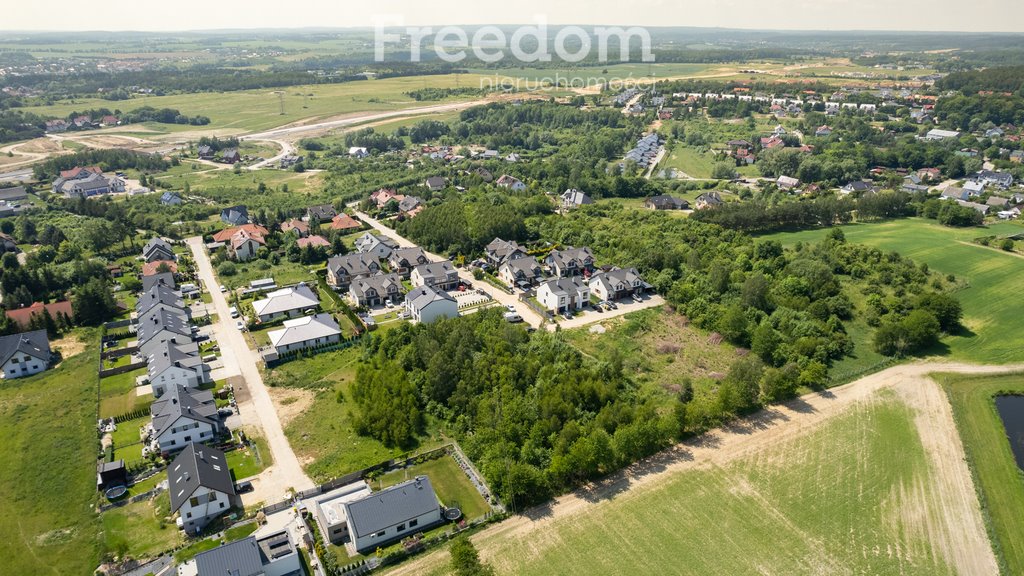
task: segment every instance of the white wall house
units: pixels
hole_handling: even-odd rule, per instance
[[[285,321],[281,329],[269,331],[268,336],[272,345],[279,354],[337,343],[341,341],[341,330],[330,314],[323,313],[310,316],[306,316]]]
[[[0,337],[0,379],[10,379],[29,376],[46,370],[49,366],[51,354],[45,329]]]
[[[234,506],[240,504],[224,453],[216,449],[206,446],[191,444],[171,462],[168,468],[168,490],[171,503],[171,513],[178,513],[177,525],[188,533],[193,534],[202,530],[210,521],[227,512]]]
[[[641,294],[651,287],[645,283],[635,268],[617,269],[596,274],[590,279],[589,288],[594,295],[605,301],[614,300],[636,294]]]
[[[344,504],[351,548],[360,553],[368,552],[400,539],[429,529],[442,521],[441,507],[428,477],[420,476],[413,479],[374,493],[362,499]]]
[[[540,285],[536,293],[536,298],[545,309],[555,313],[582,309],[589,301],[590,293],[588,288],[576,277],[553,279]]]
[[[170,387],[151,407],[153,438],[154,443],[161,453],[172,453],[185,448],[194,443],[209,442],[216,438],[221,426],[213,396],[209,391],[193,391],[180,387]]]
[[[307,310],[319,308],[319,298],[306,283],[301,283],[293,287],[289,287],[267,293],[265,298],[253,302],[252,306],[260,322],[267,322],[282,317],[293,318],[300,315]]]
[[[412,321],[417,322],[429,323],[442,318],[454,318],[459,316],[457,301],[446,292],[436,290],[427,286],[423,286],[414,289],[406,295],[405,304],[405,309]]]

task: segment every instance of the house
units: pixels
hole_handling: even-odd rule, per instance
[[[176,283],[173,272],[158,273],[147,276],[143,276],[142,281],[143,291],[145,292],[158,285],[165,285],[173,289],[176,288]]]
[[[933,181],[941,179],[941,173],[940,169],[936,168],[921,168],[917,173],[920,178],[924,181]]]
[[[729,140],[726,144],[729,148],[734,149],[747,148],[751,147],[751,143],[745,140],[741,139],[736,139],[732,140]]]
[[[416,196],[407,196],[399,202],[399,212],[408,216],[414,216],[420,212],[423,208],[423,203],[422,199]]]
[[[1009,160],[1015,163],[1024,163],[1024,150],[1012,150],[1009,156]]]
[[[15,186],[17,187],[0,188],[0,201],[5,202],[18,202],[26,200],[28,196],[26,189],[22,186]]]
[[[688,201],[668,195],[656,195],[646,199],[644,203],[645,208],[653,210],[684,210],[689,208]]]
[[[387,260],[390,271],[398,274],[404,279],[409,277],[412,268],[423,264],[427,264],[429,260],[422,249],[418,247],[412,247],[408,248],[399,248],[392,251]]]
[[[522,288],[526,288],[534,285],[541,279],[542,275],[541,267],[535,259],[531,257],[525,256],[507,260],[498,267],[498,278],[510,286],[516,286]]]
[[[170,206],[175,206],[180,205],[184,202],[176,192],[167,191],[161,194],[160,201],[161,205]]]
[[[380,272],[380,266],[377,259],[368,254],[358,253],[329,258],[327,264],[327,283],[338,290],[347,290],[352,280],[372,275]]]
[[[213,234],[212,238],[215,243],[227,243],[240,231],[244,231],[250,234],[255,235],[265,236],[269,235],[269,231],[265,227],[255,224],[250,224],[246,223],[240,225],[226,228]]]
[[[251,536],[199,553],[192,559],[179,566],[177,576],[304,576],[303,563],[298,550],[288,530],[283,530],[259,537]]]
[[[147,263],[159,260],[172,261],[176,259],[170,243],[163,239],[158,237],[154,237],[145,244],[142,251],[142,255]]]
[[[150,349],[150,354],[146,357],[147,363],[147,373],[153,392],[154,397],[160,398],[169,390],[179,387],[192,389],[212,382],[209,365],[205,364],[197,353],[197,347],[191,344],[180,345],[169,341],[160,344]]]
[[[1000,219],[1014,219],[1019,217],[1021,213],[1021,206],[1015,206],[1008,209],[997,212]]]
[[[649,290],[651,286],[643,280],[635,268],[616,268],[609,271],[598,273],[592,276],[589,282],[589,287],[593,294],[603,300],[607,301],[616,300],[636,294],[641,294]]]
[[[364,277],[353,280],[349,287],[349,295],[356,306],[372,307],[382,305],[388,301],[396,304],[403,294],[404,290],[400,277],[395,273]],[[416,273],[414,269],[413,274],[414,282]]]
[[[360,229],[362,226],[360,222],[347,214],[342,213],[332,218],[330,228],[333,230],[347,231]]]
[[[555,314],[575,310],[579,310],[589,303],[589,288],[576,277],[569,278],[558,278],[542,283],[536,292],[536,298],[543,307]]]
[[[458,317],[458,305],[456,300],[446,292],[424,285],[414,289],[406,295],[404,306],[409,318],[414,322],[429,323],[441,318],[453,318]]]
[[[940,198],[945,199],[949,199],[965,201],[970,197],[969,193],[963,188],[953,186],[949,186],[941,192]]]
[[[985,131],[984,136],[987,138],[998,138],[1004,136],[1005,133],[1003,129],[999,127],[994,127]]]
[[[716,207],[725,204],[717,190],[700,194],[695,200],[695,208],[699,210]]]
[[[45,371],[49,366],[51,358],[51,352],[46,332],[45,330],[30,331],[0,337],[0,378],[5,379],[19,378],[36,374]]]
[[[341,342],[341,331],[337,323],[331,315],[326,313],[312,315],[286,320],[281,329],[269,331],[268,336],[271,344],[278,354],[299,350],[324,346]]]
[[[210,160],[214,158],[214,151],[212,147],[208,145],[200,145],[197,149],[198,158],[206,160]]]
[[[507,155],[503,160],[509,163],[515,163],[521,161],[521,155],[513,152]]]
[[[551,251],[544,260],[544,264],[549,267],[553,275],[560,277],[583,275],[588,276],[594,267],[594,259],[591,250],[587,247],[577,248],[567,247],[563,249]]]
[[[526,185],[522,181],[515,177],[505,174],[498,178],[498,179],[495,183],[497,186],[509,189],[513,191],[521,191],[527,189]]]
[[[0,232],[0,253],[12,252],[16,252],[19,250],[16,242],[13,237],[5,233]]]
[[[241,156],[236,148],[230,148],[222,151],[221,153],[220,162],[228,164],[233,164],[241,162]]]
[[[561,204],[563,209],[571,209],[580,206],[594,204],[593,199],[586,194],[574,188],[566,190],[561,196]]]
[[[310,235],[310,236],[298,239],[296,244],[300,249],[308,247],[317,248],[324,248],[326,249],[331,247],[331,243],[325,238],[319,235]]]
[[[1009,173],[986,170],[980,170],[969,177],[971,180],[993,185],[1006,189],[1013,185],[1013,176]]]
[[[937,129],[930,129],[924,138],[928,140],[941,140],[954,138],[958,138],[961,134],[957,131]]]
[[[220,216],[221,221],[233,226],[240,226],[249,222],[249,217],[247,207],[243,205],[240,205],[222,209]]]
[[[192,332],[190,323],[187,315],[184,311],[171,309],[161,306],[157,306],[152,310],[138,317],[136,327],[137,340],[140,346],[144,345],[152,340],[167,340],[171,339],[187,341],[191,341]]]
[[[493,266],[497,266],[506,261],[517,258],[526,257],[527,252],[514,241],[506,241],[499,238],[494,238],[485,248],[485,254],[486,258]]]
[[[783,175],[778,177],[776,183],[779,188],[783,190],[788,190],[794,188],[799,185],[800,182],[799,179]]]
[[[97,490],[105,490],[112,487],[119,486],[126,486],[128,482],[127,468],[123,459],[119,459],[111,462],[102,461],[97,466]]]
[[[174,290],[172,287],[164,285],[156,285],[145,291],[139,296],[135,306],[137,317],[141,317],[146,315],[157,306],[164,305],[181,311],[187,315],[184,302],[180,293]]]
[[[863,180],[856,180],[848,183],[840,189],[840,193],[845,195],[852,194],[862,194],[874,190],[876,190],[871,183]]]
[[[371,194],[370,198],[375,204],[378,209],[382,209],[391,201],[400,202],[405,196],[397,193],[395,190],[391,189],[381,188]]]
[[[305,311],[318,309],[320,303],[317,295],[306,283],[300,283],[292,287],[287,287],[267,293],[265,297],[252,303],[255,314],[260,322],[267,322],[283,317],[292,318],[302,315]]]
[[[991,207],[996,208],[1006,208],[1009,204],[1009,199],[1001,197],[996,196],[992,196],[987,199],[986,204]]]
[[[426,286],[430,286],[439,290],[451,290],[456,288],[459,283],[459,276],[457,271],[450,261],[444,261],[422,264],[415,266],[410,273],[410,279],[414,287]]]
[[[816,137],[826,137],[832,135],[832,129],[827,125],[822,125],[816,129],[815,134]]]
[[[242,229],[236,232],[231,238],[229,244],[229,253],[237,260],[243,262],[254,258],[261,247],[265,246],[266,241],[263,235]]]
[[[397,242],[388,237],[368,232],[356,239],[355,244],[356,249],[361,253],[368,254],[379,259],[386,259],[394,249],[398,248]]]
[[[5,311],[6,316],[14,322],[21,330],[28,330],[31,326],[33,317],[38,316],[43,316],[48,313],[55,320],[62,316],[70,320],[74,317],[72,305],[70,301],[65,300],[46,304],[39,302],[35,302],[30,306]]]
[[[168,465],[168,491],[171,503],[170,512],[179,514],[177,525],[188,533],[198,533],[210,522],[233,507],[242,505],[236,492],[224,453],[217,449],[202,445],[190,444]]]
[[[986,204],[982,204],[968,201],[957,200],[958,204],[963,207],[968,207],[973,209],[980,213],[984,216],[987,215],[990,209],[990,206]]]
[[[141,267],[141,273],[144,277],[163,272],[170,272],[177,275],[178,270],[178,266],[176,262],[172,260],[154,260],[154,261],[144,263]]]
[[[107,177],[100,173],[90,172],[83,169],[73,178],[59,178],[53,182],[53,191],[69,198],[86,198],[94,196],[120,192],[124,192],[125,186],[124,181],[115,176]]]
[[[193,444],[213,441],[220,433],[222,428],[214,398],[210,390],[191,390],[179,385],[170,385],[164,392],[151,406],[153,442],[162,454],[168,454],[184,449]]]
[[[354,158],[361,159],[369,156],[368,148],[362,147],[350,147],[348,150],[348,155]]]
[[[785,143],[782,138],[776,135],[768,137],[760,137],[760,143],[761,147],[766,150],[771,149],[785,147]]]
[[[384,489],[343,505],[347,527],[346,533],[340,536],[350,540],[352,549],[359,553],[367,553],[412,534],[422,532],[442,523],[442,509],[428,476],[418,476],[413,479]]]
[[[984,181],[974,180],[969,180],[964,183],[963,189],[967,192],[969,196],[978,196],[983,195],[986,184]]]
[[[427,178],[424,184],[429,190],[433,192],[437,192],[443,190],[446,186],[446,182],[445,178],[438,176],[433,176],[428,178]]]
[[[338,215],[334,207],[328,203],[323,205],[318,205],[307,207],[307,215],[309,222],[324,222],[332,220]]]
[[[481,166],[475,169],[474,173],[482,179],[486,183],[491,183],[494,179],[493,174],[486,168]]]

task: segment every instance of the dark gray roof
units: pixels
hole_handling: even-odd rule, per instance
[[[588,247],[575,248],[571,246],[561,250],[553,250],[548,257],[549,264],[562,268],[575,264],[577,266],[585,266],[585,260],[593,261],[593,254]]]
[[[178,510],[200,486],[234,496],[236,494],[224,453],[217,449],[202,445],[190,444],[171,462],[167,470],[172,513]]]
[[[196,567],[198,576],[255,576],[263,574],[263,565],[259,548],[255,537],[249,537],[203,552],[195,556]]]
[[[221,219],[227,223],[238,225],[248,223],[249,217],[247,207],[243,205],[240,205],[226,208],[221,211]]]
[[[392,273],[390,274],[380,274],[357,279],[352,282],[350,289],[353,293],[363,296],[373,288],[379,297],[386,297],[389,293],[388,288],[392,286],[397,287],[398,294],[403,294],[403,287],[401,280],[397,274]]]
[[[328,260],[327,268],[337,274],[340,269],[346,274],[351,276],[370,275],[373,271],[370,267],[377,264],[375,258],[363,253],[357,253],[333,257]]]
[[[26,354],[46,361],[50,360],[50,349],[45,329],[4,336],[0,337],[0,367],[17,354]]]
[[[446,280],[451,276],[457,276],[457,272],[449,260],[429,263],[415,266],[414,270],[424,279],[431,278],[441,280]]]
[[[217,426],[217,409],[211,391],[187,390],[178,384],[170,387],[162,396],[151,405],[152,424],[155,436],[159,437],[167,428],[171,427],[181,417],[185,417]]]
[[[406,248],[401,248],[394,250],[388,258],[389,263],[403,267],[411,267],[428,261],[424,252],[421,247],[410,247]]]
[[[0,200],[7,201],[14,201],[26,199],[27,195],[26,189],[22,186],[18,186],[16,187],[0,188]]]
[[[143,345],[162,331],[166,330],[176,334],[191,336],[191,328],[187,314],[183,311],[172,311],[172,308],[159,307],[146,314],[138,316],[137,330],[138,342]]]
[[[495,238],[485,248],[488,257],[499,262],[504,261],[517,252],[519,252],[525,255],[525,251],[514,241],[507,241],[500,238]]]
[[[157,346],[147,358],[147,371],[151,380],[169,368],[174,367],[186,368],[199,374],[204,371],[202,359],[197,355],[192,353],[189,346],[180,346],[170,341],[165,341]]]
[[[157,237],[154,237],[146,243],[142,251],[143,256],[145,256],[148,260],[150,255],[153,251],[158,251],[166,254],[171,257],[174,255],[172,246],[167,242],[161,238]]]
[[[539,276],[541,272],[538,262],[533,257],[523,256],[525,257],[514,258],[505,262],[502,267],[508,266],[510,268],[514,271],[520,272],[528,277]]]
[[[176,289],[176,283],[174,279],[174,274],[171,272],[163,272],[147,276],[143,276],[142,281],[143,291],[149,291],[154,285],[162,284]]]
[[[438,509],[440,505],[428,476],[419,476],[413,479],[371,494],[362,499],[345,504],[349,526],[354,539],[369,535]]]
[[[322,222],[331,220],[338,214],[332,205],[326,204],[324,205],[318,205],[307,207],[307,213],[311,220],[315,218]]]
[[[184,310],[184,302],[180,294],[176,292],[173,288],[163,284],[158,284],[151,287],[139,296],[136,306],[136,312],[139,316],[143,316],[157,305],[162,304]]]

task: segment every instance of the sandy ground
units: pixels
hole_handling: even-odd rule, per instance
[[[283,427],[288,425],[293,419],[303,413],[312,405],[315,398],[315,393],[309,390],[296,388],[267,388],[276,409],[279,418]]]
[[[935,553],[964,575],[989,575],[998,573],[996,561],[987,536],[976,494],[948,401],[939,386],[927,376],[933,372],[996,373],[1021,370],[1024,366],[979,366],[938,362],[921,362],[894,367],[825,392],[809,394],[791,402],[769,408],[729,426],[676,446],[593,485],[588,486],[506,520],[472,536],[485,562],[489,560],[494,549],[507,539],[527,540],[539,550],[559,540],[552,521],[578,515],[580,521],[614,494],[617,499],[656,487],[670,476],[690,469],[712,465],[720,466],[755,455],[782,442],[803,436],[838,414],[869,401],[879,390],[892,389],[915,411],[915,422],[933,469],[933,476],[905,499],[910,504],[899,510],[902,519],[906,513],[911,528],[926,535]],[[399,566],[388,574],[422,574],[441,568],[450,558],[444,549]]]
[[[68,334],[61,338],[51,342],[51,349],[60,348],[63,359],[68,359],[86,350],[87,342],[79,339],[74,334]]]

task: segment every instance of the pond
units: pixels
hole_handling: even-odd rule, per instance
[[[997,410],[1005,428],[1018,467],[1024,470],[1024,395],[1000,395],[995,398]]]

